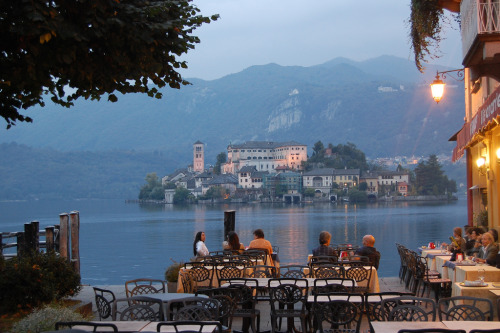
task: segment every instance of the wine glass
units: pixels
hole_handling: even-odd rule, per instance
[[[485,269],[480,268],[479,270],[478,268],[478,277],[481,282],[481,285],[484,285],[485,273]]]

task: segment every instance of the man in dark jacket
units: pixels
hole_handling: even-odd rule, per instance
[[[363,238],[363,246],[356,250],[355,255],[364,256],[368,257],[371,263],[377,270],[379,266],[380,256],[381,256],[379,252],[374,248],[375,240],[374,236],[370,235],[365,235]]]
[[[331,235],[330,233],[326,231],[322,231],[319,236],[319,242],[320,246],[312,250],[313,256],[333,256],[337,257],[338,255],[335,250],[331,246],[330,248]]]

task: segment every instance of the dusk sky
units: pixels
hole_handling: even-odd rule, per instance
[[[274,63],[285,66],[310,66],[320,64],[338,57],[344,57],[357,61],[361,61],[384,55],[393,55],[413,61],[413,53],[410,47],[408,20],[410,13],[410,0],[385,0],[369,1],[313,0],[308,2],[295,0],[194,0],[194,4],[200,9],[203,15],[220,14],[220,19],[195,30],[194,34],[202,40],[184,59],[188,61],[189,69],[181,72],[186,78],[193,77],[211,80],[233,73],[237,73],[250,66]],[[461,68],[461,41],[457,23],[453,27],[445,29],[443,35],[445,39],[440,48],[443,57],[429,62],[455,68]]]

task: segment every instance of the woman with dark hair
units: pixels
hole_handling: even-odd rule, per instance
[[[244,251],[244,246],[241,242],[240,244],[239,238],[236,232],[232,231],[231,230],[228,234],[227,239],[228,240],[223,243],[223,249],[226,250],[239,251],[237,252],[241,253]]]
[[[209,252],[204,242],[206,237],[204,232],[201,231],[196,234],[195,239],[193,245],[193,251],[195,256],[199,257],[204,256],[208,256]]]

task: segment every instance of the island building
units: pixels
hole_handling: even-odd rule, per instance
[[[464,157],[466,162],[468,219],[468,225],[482,225],[499,230],[500,224],[500,73],[500,8],[497,1],[463,0],[443,0],[436,2],[440,9],[446,9],[455,13],[460,13],[461,22],[460,26],[462,39],[462,63],[464,67],[465,107],[464,125],[449,139],[456,142],[452,157],[454,162]],[[445,93],[443,100],[447,98]]]
[[[267,171],[271,173],[275,172],[280,167],[285,167],[292,170],[302,170],[302,162],[307,160],[307,145],[293,141],[283,142],[259,141],[249,141],[241,144],[230,144],[227,148],[227,162],[221,166],[223,173],[237,174],[239,170],[246,166],[251,167],[255,167],[257,171]]]
[[[193,144],[193,168],[194,172],[198,172],[200,173],[205,171],[204,158],[204,145],[202,142],[198,141]]]

